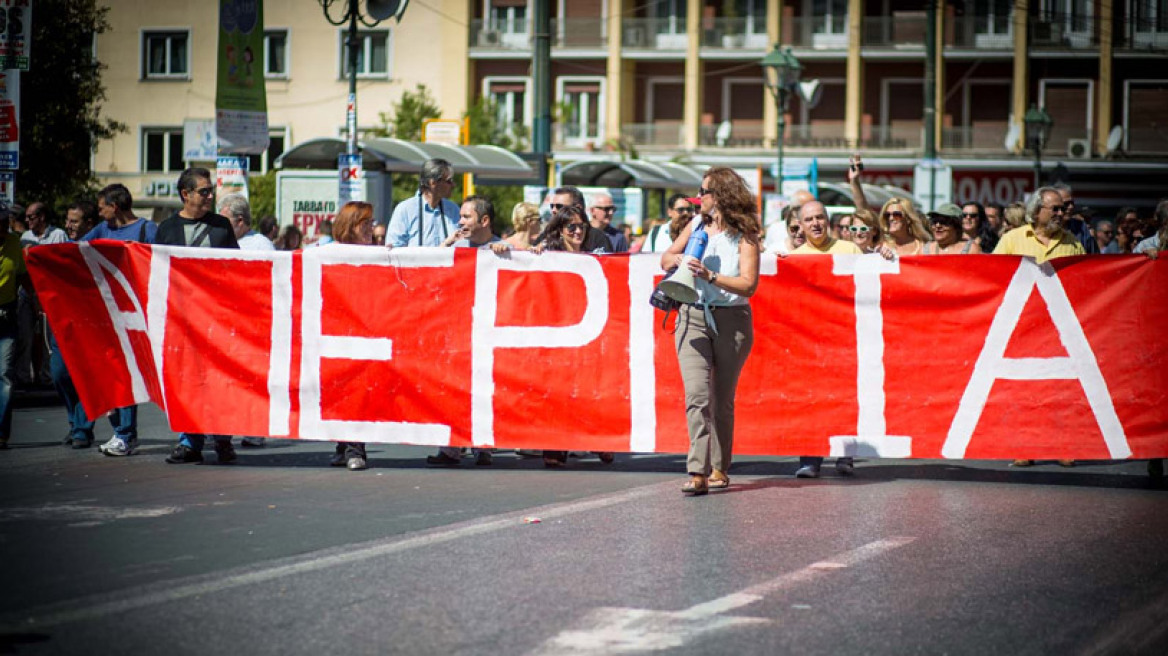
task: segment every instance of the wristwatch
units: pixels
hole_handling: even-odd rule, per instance
[[[708,282],[712,285],[714,284],[717,278],[717,273],[711,270]]]

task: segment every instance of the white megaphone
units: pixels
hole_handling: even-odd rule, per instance
[[[694,274],[688,267],[688,261],[692,259],[701,261],[708,242],[708,236],[704,229],[699,225],[691,234],[684,252],[683,258],[676,271],[668,278],[660,283],[659,287],[663,293],[679,303],[692,304],[698,300],[698,296]]]

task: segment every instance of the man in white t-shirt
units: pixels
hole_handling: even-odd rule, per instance
[[[241,250],[253,250],[274,251],[275,247],[267,237],[252,229],[252,218],[248,199],[241,194],[229,194],[221,199],[218,206],[218,213],[228,219],[232,226],[236,239]]]

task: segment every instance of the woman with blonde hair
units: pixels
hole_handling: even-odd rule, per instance
[[[1024,204],[1020,203],[1012,203],[1006,207],[1003,213],[1003,222],[1006,227],[1003,230],[1003,234],[1012,229],[1020,227],[1026,223],[1026,209]]]
[[[511,219],[515,233],[504,241],[516,250],[528,250],[534,245],[535,241],[541,230],[539,208],[534,203],[522,202],[515,205],[512,212]]]
[[[759,279],[760,227],[756,202],[741,176],[725,166],[708,169],[699,192],[701,214],[687,225],[660,259],[663,270],[686,265],[694,275],[698,302],[680,306],[675,341],[685,392],[685,401],[690,447],[686,465],[690,479],[682,489],[684,495],[703,496],[712,488],[728,488],[734,431],[736,389],[740,373],[753,345],[753,327],[749,299],[756,291]],[[693,232],[702,229],[709,239],[701,260],[682,255]]]
[[[880,214],[880,225],[886,240],[897,255],[915,255],[923,252],[924,245],[932,239],[912,201],[906,198],[894,197],[885,203]]]

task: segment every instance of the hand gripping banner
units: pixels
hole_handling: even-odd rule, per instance
[[[101,242],[36,247],[28,255],[31,274],[85,408],[93,416],[124,405],[151,401],[163,408],[174,431],[413,444],[680,453],[688,449],[682,385],[671,336],[647,300],[661,272],[658,255],[610,256],[517,253],[502,257],[484,250],[332,246],[295,253],[211,250]],[[1012,256],[919,256],[887,262],[876,256],[764,256],[758,293],[752,298],[755,338],[737,393],[735,452],[749,454],[975,459],[1036,458],[1116,459],[1168,457],[1168,263],[1139,256],[1087,256],[1043,263]]]

